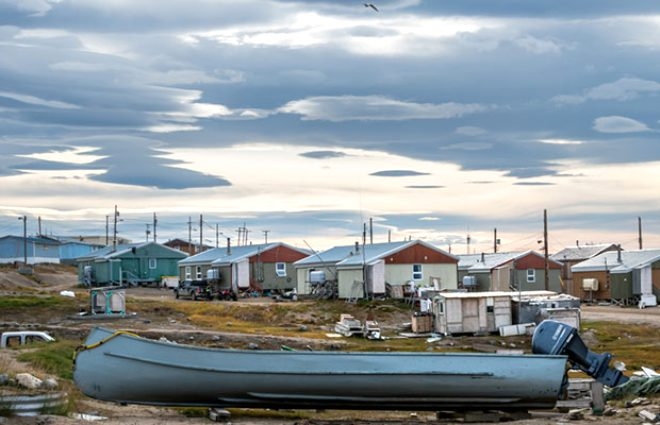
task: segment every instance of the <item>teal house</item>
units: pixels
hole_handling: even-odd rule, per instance
[[[162,276],[178,275],[178,262],[189,255],[185,253],[154,242],[133,244],[122,244],[115,247],[110,246],[77,258],[79,283],[89,286],[130,285],[134,286],[143,284],[160,283]]]

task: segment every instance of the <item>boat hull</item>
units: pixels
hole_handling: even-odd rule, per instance
[[[477,354],[469,353],[404,353],[380,352],[374,353],[287,351],[251,351],[206,348],[151,340],[98,328],[91,332],[75,361],[74,382],[83,393],[96,399],[134,404],[182,406],[386,410],[460,410],[489,409],[512,410],[554,407],[562,389],[566,362],[566,356]]]

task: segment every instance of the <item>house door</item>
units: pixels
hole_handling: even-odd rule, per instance
[[[386,292],[385,285],[385,264],[383,260],[381,260],[374,264],[367,267],[367,274],[368,290],[370,294],[383,294]]]
[[[234,263],[234,271],[232,275],[234,279],[234,283],[232,285],[233,288],[245,289],[249,288],[250,281],[249,264],[249,259],[244,259],[244,260]]]
[[[462,299],[463,327],[462,331],[468,333],[474,333],[479,332],[480,328],[479,323],[479,299]]]

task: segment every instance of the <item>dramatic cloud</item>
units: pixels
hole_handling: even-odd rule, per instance
[[[660,48],[659,6],[657,0],[567,2],[539,1],[382,0],[377,13],[359,2],[276,0],[191,0],[185,4],[158,1],[0,0],[0,127],[0,185],[3,189],[0,230],[12,233],[16,214],[50,217],[58,227],[103,218],[115,203],[122,204],[125,231],[138,240],[145,235],[141,215],[163,214],[163,235],[187,237],[189,216],[203,212],[231,229],[253,219],[253,227],[273,230],[269,236],[326,245],[332,237],[350,243],[360,237],[365,216],[379,217],[377,229],[396,238],[418,237],[446,244],[466,244],[467,228],[473,239],[469,249],[489,249],[492,227],[502,228],[503,241],[537,232],[540,208],[552,211],[556,240],[605,238],[607,242],[627,241],[628,218],[656,214],[660,207],[654,182],[660,180],[660,151],[657,147],[659,81],[655,59]],[[660,223],[644,223],[649,241],[655,233],[660,247]],[[506,242],[502,249],[531,248]],[[105,222],[98,226],[80,227],[99,233]],[[131,214],[140,225],[131,226]]]

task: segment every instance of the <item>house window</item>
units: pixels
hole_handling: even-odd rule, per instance
[[[276,262],[275,265],[276,273],[278,277],[285,277],[286,275],[286,263],[282,262]]]
[[[185,280],[191,280],[191,268],[190,266],[186,266],[185,269]]]
[[[527,282],[530,283],[534,283],[536,280],[536,270],[534,269],[527,269]]]
[[[414,264],[413,267],[413,274],[412,279],[416,281],[418,280],[422,280],[423,278],[422,265],[420,264]]]
[[[148,264],[149,269],[156,269],[157,267],[157,259],[155,258],[149,258],[149,266]]]
[[[201,266],[196,266],[196,280],[201,280],[202,278],[202,271]]]

